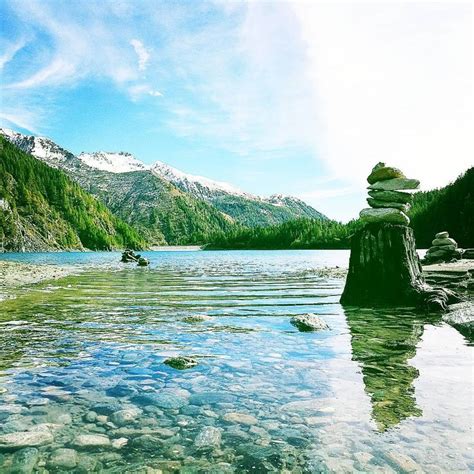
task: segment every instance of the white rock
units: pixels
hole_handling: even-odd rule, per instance
[[[365,208],[360,213],[360,218],[364,221],[368,223],[388,223],[404,225],[408,225],[410,221],[407,215],[398,209],[392,208]]]
[[[315,331],[329,329],[327,323],[321,318],[315,314],[309,313],[310,314],[298,315],[294,316],[290,319],[290,323],[296,327],[301,331]]]
[[[141,410],[134,408],[125,409],[115,412],[110,416],[110,420],[116,425],[120,427],[129,424],[134,423],[139,415],[141,414]]]
[[[194,443],[195,447],[199,449],[208,448],[216,448],[220,446],[221,440],[221,430],[212,426],[208,426],[203,428],[199,433],[195,439]]]
[[[7,448],[15,448],[30,447],[41,446],[52,443],[54,439],[52,433],[46,430],[42,431],[41,430],[35,431],[18,432],[0,435],[0,447]]]
[[[257,424],[258,420],[253,416],[248,414],[236,412],[228,412],[230,413],[226,413],[223,417],[224,420],[231,423],[237,423],[250,426],[253,425]]]
[[[110,440],[107,436],[103,435],[95,434],[84,435],[79,435],[74,439],[73,445],[79,448],[96,447],[108,447],[111,445]]]

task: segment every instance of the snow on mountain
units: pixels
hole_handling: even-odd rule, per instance
[[[30,136],[22,134],[6,128],[0,128],[0,134],[24,151],[31,154],[42,161],[47,162],[50,166],[58,168],[67,160],[70,155],[70,153],[60,147],[50,139],[44,137]]]
[[[85,164],[93,168],[114,173],[122,173],[134,171],[141,171],[149,169],[149,167],[137,159],[129,153],[123,152],[101,152],[87,153],[84,152],[78,155],[78,158]]]
[[[153,174],[175,185],[185,191],[206,198],[211,193],[222,193],[235,195],[256,199],[256,197],[242,191],[228,183],[216,181],[200,176],[185,173],[162,162],[158,161],[150,168]]]

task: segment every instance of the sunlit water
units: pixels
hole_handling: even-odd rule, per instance
[[[347,266],[347,251],[277,251],[273,252],[158,252],[146,254],[152,260],[150,269],[118,264],[118,253],[5,255],[1,258],[76,266],[83,270],[78,275],[20,292],[17,298],[0,303],[0,444],[7,434],[28,432],[26,445],[40,444],[20,451],[11,445],[0,448],[0,472],[65,472],[180,472],[184,473],[217,472],[467,472],[474,469],[472,446],[473,361],[472,348],[462,335],[433,315],[418,315],[408,310],[387,311],[345,310],[338,304],[344,281],[319,275],[322,266]],[[299,332],[290,322],[291,315],[317,313],[329,324],[331,330],[314,333]],[[168,356],[191,355],[200,362],[195,368],[179,371],[162,363]],[[212,319],[190,325],[182,320],[189,315],[209,315]],[[115,413],[127,409],[130,414],[121,418]],[[81,435],[100,435],[85,441]],[[27,471],[15,471],[21,464]]]

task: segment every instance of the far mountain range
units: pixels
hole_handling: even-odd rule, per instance
[[[159,161],[149,166],[126,152],[105,152],[101,151],[76,155],[63,148],[48,138],[22,134],[8,129],[0,128],[0,134],[18,148],[50,166],[63,171],[86,191],[104,203],[114,215],[126,222],[140,232],[149,245],[203,243],[207,235],[243,226],[249,227],[274,225],[301,218],[327,220],[326,216],[299,199],[278,194],[265,198],[244,192],[229,184],[185,173]]]

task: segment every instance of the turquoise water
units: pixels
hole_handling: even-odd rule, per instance
[[[190,472],[412,472],[468,472],[474,469],[472,445],[473,349],[467,340],[435,315],[420,315],[408,310],[387,311],[345,310],[338,304],[344,281],[320,270],[326,266],[347,266],[347,251],[254,251],[250,252],[149,252],[150,269],[118,264],[119,253],[10,254],[0,257],[34,263],[70,265],[81,270],[79,274],[20,292],[18,298],[0,303],[0,472],[14,472],[20,464],[41,472]],[[301,333],[289,322],[292,315],[316,313],[327,322],[331,330],[314,333]],[[179,371],[162,363],[166,358],[178,355],[192,356],[199,362],[195,368]],[[192,325],[182,319],[199,314],[211,317]]]

